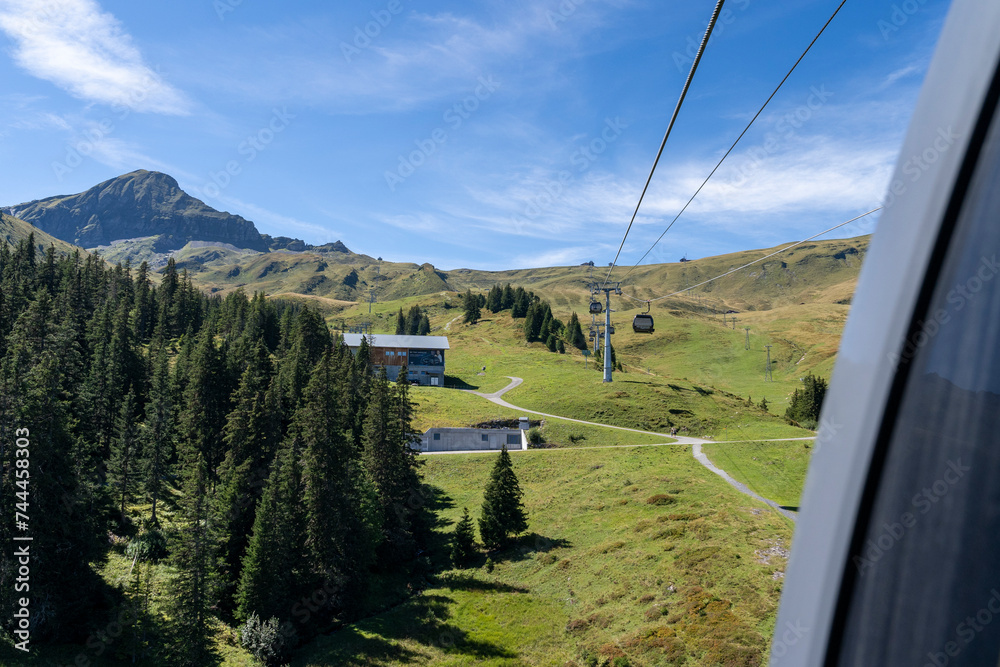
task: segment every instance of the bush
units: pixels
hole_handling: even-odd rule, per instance
[[[131,540],[125,550],[126,556],[135,560],[156,562],[167,555],[167,540],[163,533],[157,528],[151,528],[141,532]]]
[[[530,445],[539,445],[544,443],[545,441],[544,437],[540,429],[536,427],[533,427],[528,430],[527,434],[527,438]]]
[[[677,500],[676,496],[669,494],[657,494],[646,499],[646,504],[661,506],[672,504],[676,502]]]
[[[291,647],[282,633],[278,619],[273,617],[267,621],[262,621],[255,613],[251,613],[244,625],[239,628],[241,643],[259,662],[270,667],[281,664],[282,659],[286,657],[290,651]]]

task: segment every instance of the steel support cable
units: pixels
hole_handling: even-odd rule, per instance
[[[712,31],[718,19],[725,0],[718,0],[697,53],[690,69],[657,154],[621,243],[602,286],[606,286],[629,233],[651,181],[666,144],[700,62]]]
[[[657,239],[644,254],[626,273],[622,281],[643,261],[662,239],[667,232],[685,211],[720,167],[779,91],[804,58],[822,35],[848,0],[843,0],[796,61],[787,73],[718,162]]]
[[[871,210],[800,241],[791,244],[781,249],[717,276],[669,294],[651,299],[640,299],[624,293],[621,295],[638,303],[650,303],[675,296],[722,278],[784,252],[792,248],[824,235],[839,228],[856,221],[880,210],[881,206]]]

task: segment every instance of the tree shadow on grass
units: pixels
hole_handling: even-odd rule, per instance
[[[480,386],[470,384],[464,380],[455,376],[445,375],[444,382],[445,388],[467,390],[478,390]]]
[[[477,578],[474,573],[464,571],[460,573],[448,573],[435,578],[432,583],[438,587],[464,591],[514,593],[528,593],[529,589],[522,586],[516,586],[494,581],[489,581]]]
[[[461,628],[447,622],[451,615],[449,605],[455,601],[446,595],[419,595],[383,614],[343,628],[323,637],[313,644],[309,652],[301,654],[293,664],[355,667],[396,663],[423,663],[427,660],[424,652],[402,645],[407,641],[438,649],[448,654],[469,656],[477,659],[498,658],[518,658],[516,653],[494,643],[470,638]]]
[[[563,538],[552,538],[531,532],[517,537],[508,547],[489,554],[493,561],[519,562],[527,559],[536,554],[543,553],[559,548],[567,548],[571,546],[570,542]]]

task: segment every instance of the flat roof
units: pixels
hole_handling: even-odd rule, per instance
[[[368,334],[369,345],[372,347],[424,349],[450,349],[447,337],[440,336],[399,335],[379,334]],[[342,335],[348,347],[359,347],[364,334],[348,333]]]

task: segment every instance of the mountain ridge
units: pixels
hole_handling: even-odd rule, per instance
[[[227,243],[245,249],[268,252],[268,247],[255,225],[241,216],[219,211],[183,191],[174,178],[161,172],[138,170],[102,182],[81,193],[55,196],[4,207],[4,211],[64,241],[86,248],[109,245],[127,239],[156,236],[155,250],[161,252],[180,249],[189,241],[213,241]]]

